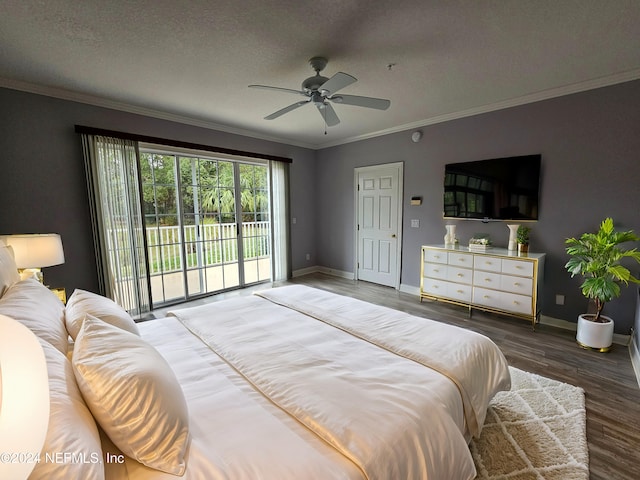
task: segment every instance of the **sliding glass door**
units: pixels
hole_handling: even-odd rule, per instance
[[[142,186],[153,306],[184,300],[210,293],[270,280],[271,276],[271,223],[269,213],[269,170],[267,164],[256,162],[245,162],[161,153],[141,150],[140,155]]]

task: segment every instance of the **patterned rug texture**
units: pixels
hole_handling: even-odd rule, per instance
[[[589,476],[585,402],[584,391],[580,388],[510,367],[513,388],[507,392],[499,392],[490,404],[481,437],[471,442],[471,450],[476,466],[479,480],[588,480]]]

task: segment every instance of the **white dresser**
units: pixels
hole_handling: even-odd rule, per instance
[[[422,246],[420,294],[421,301],[425,298],[444,301],[469,307],[469,314],[473,308],[529,319],[534,327],[540,312],[539,293],[543,276],[545,254],[537,253],[520,254],[501,248],[491,248],[483,252],[472,251],[467,247],[447,247],[440,245]]]

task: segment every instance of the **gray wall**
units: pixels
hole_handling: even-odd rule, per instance
[[[419,287],[419,251],[422,244],[443,242],[446,221],[442,219],[444,163],[538,153],[543,156],[540,210],[540,220],[532,224],[531,251],[547,252],[542,314],[574,322],[578,314],[586,310],[586,302],[579,291],[580,279],[571,279],[564,269],[567,258],[564,249],[564,239],[597,228],[602,219],[611,215],[618,227],[640,232],[640,205],[638,198],[640,181],[640,80],[443,123],[422,128],[424,135],[419,143],[411,143],[409,131],[321,150],[318,154],[317,171],[318,264],[337,270],[353,272],[353,230],[354,216],[353,171],[355,167],[400,161],[404,162],[404,195],[402,284]],[[457,220],[457,235],[464,244],[476,231],[489,233],[497,246],[506,246],[509,234],[505,221],[486,224],[475,221]],[[606,307],[606,312],[615,318],[617,333],[628,333],[633,321],[637,289],[629,288],[623,291],[623,296]],[[416,195],[424,197],[422,206],[409,206],[409,198]],[[555,305],[555,294],[566,295],[565,306]],[[410,228],[410,219],[420,219],[420,229]]]
[[[315,200],[315,152],[307,149],[235,135],[73,102],[0,88],[0,206],[0,234],[57,232],[61,234],[65,252],[66,264],[44,269],[45,281],[52,286],[64,286],[69,294],[76,287],[97,291],[97,280],[80,137],[73,130],[77,124],[247,151],[252,151],[292,158],[291,173],[292,215],[297,217],[297,224],[292,226],[292,265],[295,270],[315,264],[315,224],[309,212],[313,211]],[[311,253],[311,262],[305,259],[305,253]]]
[[[405,163],[402,284],[415,287],[419,285],[419,245],[442,242],[445,222],[442,218],[442,180],[444,163],[534,153],[543,154],[540,220],[532,225],[532,250],[547,252],[543,314],[571,321],[587,307],[578,289],[579,279],[570,279],[562,267],[566,261],[563,239],[596,228],[603,217],[612,216],[620,228],[631,228],[640,233],[640,212],[636,195],[640,181],[640,108],[640,80],[422,128],[424,136],[420,143],[411,143],[409,131],[315,151],[63,100],[0,88],[0,149],[2,172],[0,179],[0,233],[55,232],[62,234],[67,262],[63,265],[46,269],[45,276],[50,285],[96,290],[97,284],[80,140],[73,127],[78,124],[292,157],[291,180],[292,215],[297,221],[292,227],[293,270],[316,265],[351,272],[353,268],[353,171],[354,167],[401,161]],[[633,324],[636,289],[625,289],[622,298],[605,307],[616,320],[616,332],[627,333]],[[458,220],[458,237],[464,242],[475,232],[489,232],[497,245],[507,245],[508,230],[503,222],[487,224]],[[409,206],[409,198],[415,194],[424,197],[421,207]],[[566,306],[555,306],[555,294],[566,295]],[[420,229],[409,228],[412,218],[420,219]]]

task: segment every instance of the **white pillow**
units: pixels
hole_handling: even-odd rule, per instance
[[[2,297],[6,290],[12,285],[20,280],[13,254],[11,247],[7,246],[0,239],[0,297]]]
[[[49,425],[40,460],[30,475],[29,480],[72,479],[104,480],[103,456],[99,434],[96,424],[82,397],[77,385],[71,364],[63,354],[47,342],[40,340],[46,358],[49,380],[50,408]]]
[[[66,307],[66,328],[72,338],[75,339],[81,327],[86,315],[89,314],[117,327],[139,335],[139,331],[137,326],[128,312],[109,298],[84,290],[76,289],[68,300]]]
[[[41,283],[33,279],[26,279],[18,282],[11,286],[0,299],[0,313],[15,319],[27,327],[38,337],[48,342],[63,353],[67,353],[68,345],[68,335],[65,325],[65,312],[64,305],[57,296]]]
[[[157,351],[138,336],[102,321],[88,314],[75,340],[72,360],[73,368],[78,384],[86,402],[98,423],[113,442],[122,452],[149,467],[176,475],[182,475],[186,467],[185,455],[189,442],[189,423],[187,405],[181,388],[170,366]]]

